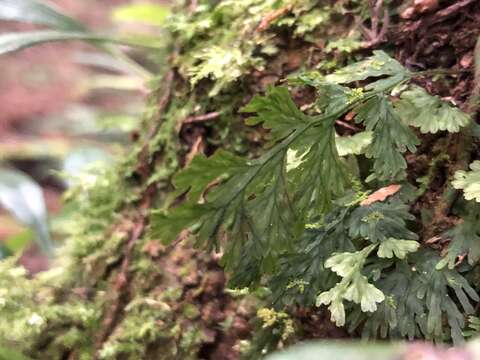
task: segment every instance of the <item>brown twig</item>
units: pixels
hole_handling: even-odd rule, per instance
[[[277,19],[283,16],[292,10],[292,6],[290,5],[279,9],[269,13],[263,18],[258,26],[255,31],[258,32],[262,32],[268,29],[271,23]]]
[[[351,130],[357,132],[361,130],[355,126],[348,124],[348,123],[341,120],[336,120],[336,122],[334,123],[338,124],[338,125]]]
[[[371,29],[366,28],[365,26],[361,26],[362,31],[368,40],[361,45],[365,48],[369,48],[378,44],[384,40],[388,30],[389,24],[389,15],[387,10],[383,6],[383,0],[377,0],[371,12]],[[382,25],[379,31],[379,20],[383,13]]]
[[[185,119],[182,123],[183,124],[188,124],[198,122],[204,122],[216,119],[222,114],[219,112],[211,112],[203,115],[191,116],[190,116]]]
[[[204,151],[203,137],[202,135],[198,135],[193,144],[189,153],[187,154],[186,159],[186,166],[189,165],[195,156],[200,153]]]
[[[479,0],[462,0],[455,3],[445,8],[440,10],[429,16],[425,17],[413,22],[406,28],[408,33],[416,32],[421,28],[426,30],[429,26],[433,25],[441,21],[445,20],[454,15],[465,7]]]

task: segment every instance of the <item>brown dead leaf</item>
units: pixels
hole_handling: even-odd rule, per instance
[[[421,14],[435,10],[438,8],[439,4],[438,0],[415,0],[414,3],[414,7],[417,12]]]
[[[363,200],[360,204],[362,206],[367,206],[375,202],[382,201],[398,192],[402,186],[397,184],[393,184],[386,187],[384,187],[376,191],[370,195],[369,195],[367,199]]]
[[[157,241],[153,240],[149,240],[144,246],[142,249],[143,251],[144,252],[148,254],[153,258],[158,257],[163,250],[165,248]]]
[[[439,4],[438,0],[415,0],[412,6],[407,7],[399,16],[403,19],[411,19],[417,15],[420,14],[426,13],[437,9],[439,5]]]
[[[473,63],[473,54],[469,53],[468,53],[463,56],[462,57],[460,61],[460,65],[465,69],[471,67]]]
[[[344,119],[347,121],[351,121],[355,118],[356,114],[355,111],[352,110],[350,111],[345,115]]]

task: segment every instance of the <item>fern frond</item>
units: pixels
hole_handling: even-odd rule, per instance
[[[209,158],[201,157],[196,159],[174,179],[178,194],[185,192],[187,200],[173,210],[154,212],[151,223],[153,235],[169,243],[181,229],[188,228],[195,234],[200,243],[206,243],[210,247],[224,247],[223,264],[235,274],[233,283],[243,286],[250,286],[258,282],[262,274],[270,274],[278,268],[282,254],[293,252],[295,244],[304,232],[306,223],[327,213],[334,205],[335,200],[342,196],[352,178],[338,153],[334,125],[336,120],[354,108],[362,109],[357,117],[366,123],[368,131],[373,131],[373,141],[367,148],[367,153],[375,156],[374,168],[384,177],[391,177],[399,173],[401,153],[407,149],[414,151],[416,140],[394,115],[390,102],[383,92],[406,80],[410,74],[397,62],[381,52],[376,52],[373,57],[346,70],[342,76],[351,75],[350,81],[381,76],[387,76],[362,89],[354,89],[316,79],[307,80],[318,89],[318,102],[319,115],[306,115],[298,109],[285,87],[270,87],[264,96],[256,96],[241,111],[255,114],[246,122],[250,125],[260,125],[269,130],[270,140],[265,153],[257,159],[245,160],[224,152]],[[416,239],[409,231],[395,235],[385,233],[383,237],[372,241],[381,241],[389,238],[402,239]],[[403,136],[391,135],[396,131],[400,131]],[[336,78],[336,82],[343,82],[346,78]],[[294,166],[291,157],[291,153],[295,153]]]
[[[463,343],[462,330],[465,325],[464,313],[472,314],[474,310],[472,305],[473,301],[477,302],[480,298],[464,277],[454,270],[445,269],[441,270],[435,269],[440,257],[430,249],[424,249],[410,256],[408,261],[398,262],[393,270],[389,272],[385,272],[375,284],[385,295],[386,300],[378,305],[378,311],[373,314],[362,314],[357,310],[352,316],[351,328],[355,328],[364,320],[363,337],[407,337],[411,340],[422,336],[430,340],[441,341],[453,339],[454,343]],[[445,319],[449,326],[445,327]]]
[[[480,202],[480,161],[476,160],[470,164],[470,171],[464,171],[460,170],[455,173],[455,177],[452,183],[453,187],[460,190],[463,190],[465,199],[468,200],[475,200],[476,202]]]
[[[362,238],[374,243],[385,241],[391,238],[397,239],[418,240],[418,235],[408,229],[406,222],[416,218],[408,212],[409,209],[407,205],[394,198],[385,202],[378,202],[365,206],[360,206],[355,209],[348,221],[349,235],[352,238]]]
[[[480,258],[480,205],[472,202],[467,208],[462,222],[451,229],[444,234],[444,237],[452,238],[451,239],[445,256],[436,267],[440,269],[448,265],[448,269],[452,269],[457,265],[459,257],[467,257],[469,265],[473,265],[477,264]]]
[[[373,168],[376,176],[380,179],[391,179],[402,178],[405,176],[406,162],[402,154],[406,151],[415,152],[417,146],[419,141],[411,129],[403,123],[394,111],[390,101],[383,95],[377,95],[358,107],[357,111],[356,122],[365,124],[367,131],[373,131],[373,138],[372,143],[366,148],[366,156],[374,159],[374,164]]]
[[[420,128],[421,133],[437,133],[438,131],[459,132],[461,128],[466,127],[470,122],[470,116],[457,108],[452,106],[446,102],[441,100],[438,96],[433,96],[429,94],[421,87],[412,85],[408,90],[401,93],[400,100],[395,103],[395,109],[398,115],[405,123]]]

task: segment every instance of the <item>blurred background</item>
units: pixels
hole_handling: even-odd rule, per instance
[[[44,251],[40,251],[37,240],[53,247],[64,239],[65,220],[72,209],[62,207],[62,195],[68,188],[69,180],[90,166],[112,164],[125,148],[121,145],[129,141],[129,132],[140,123],[145,100],[148,71],[159,72],[151,51],[143,49],[117,46],[119,57],[112,56],[88,44],[77,42],[55,42],[0,56],[0,101],[2,105],[0,113],[0,257],[18,255],[21,263],[32,273],[47,269],[48,261]],[[160,31],[156,25],[169,10],[166,1],[102,0],[54,0],[49,3],[56,5],[64,13],[80,21],[89,28],[102,33],[117,34],[139,38],[147,42]],[[0,33],[36,30],[43,27],[14,21],[0,21]],[[149,18],[145,6],[155,6],[157,16]],[[142,66],[136,71],[134,64],[131,58]],[[8,0],[2,0],[0,6],[8,6]]]

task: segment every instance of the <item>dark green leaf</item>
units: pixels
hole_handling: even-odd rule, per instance
[[[326,76],[326,81],[340,84],[351,83],[355,81],[359,81],[374,77],[391,76],[398,76],[399,74],[404,78],[408,77],[409,75],[408,71],[397,61],[389,56],[384,51],[373,51],[374,55],[364,60],[345,67],[337,71],[330,75]]]
[[[445,256],[436,267],[440,269],[447,265],[451,269],[455,268],[459,256],[467,256],[468,262],[471,266],[477,264],[480,258],[480,205],[473,203],[468,208],[466,214],[463,218],[463,221],[444,234],[444,237],[452,238],[451,239]]]
[[[373,139],[371,144],[367,147],[366,156],[374,159],[374,171],[379,179],[393,179],[404,176],[404,172],[407,166],[406,162],[402,154],[406,151],[415,152],[419,141],[411,129],[402,122],[395,112],[388,98],[382,95],[376,95],[356,109],[357,113],[356,122],[364,122],[367,131],[373,131]]]
[[[192,205],[203,209],[209,215],[199,218],[195,230],[201,241],[215,245],[225,230],[230,236],[225,255],[225,262],[228,267],[251,266],[266,272],[272,272],[276,266],[279,254],[292,247],[294,241],[302,232],[307,210],[312,206],[315,211],[326,211],[335,197],[341,194],[347,182],[347,176],[336,150],[333,122],[336,117],[324,120],[304,115],[293,102],[286,88],[269,88],[265,97],[256,96],[242,111],[257,112],[250,124],[261,124],[271,131],[275,145],[264,155],[257,159],[245,162],[231,155],[221,153],[208,159],[200,157],[174,181],[181,191],[191,188],[190,200],[195,203],[210,182],[220,177],[223,181],[207,191],[201,204]],[[184,220],[185,216],[176,213],[174,208],[169,216],[152,218],[153,229],[166,241],[172,241],[172,235],[181,228],[170,229],[180,223],[192,225],[192,221]],[[302,149],[301,162],[297,168],[287,172],[286,153],[291,148]],[[244,258],[256,259],[253,263],[241,264]],[[180,206],[180,211],[186,211],[189,205]],[[169,228],[165,232],[160,229],[165,226]],[[197,177],[200,183],[192,184]],[[247,249],[252,252],[246,256]],[[172,224],[168,223],[172,215]],[[347,110],[343,107],[339,112]]]
[[[376,202],[367,206],[360,206],[353,211],[349,221],[349,235],[353,238],[361,238],[366,239],[374,243],[392,238],[413,240],[417,240],[418,236],[407,228],[406,221],[415,219],[415,217],[408,212],[409,207],[398,200],[393,199],[386,202]]]
[[[247,125],[255,125],[260,124],[267,129],[271,129],[271,133],[272,143],[281,140],[288,136],[300,126],[308,123],[311,120],[299,110],[291,98],[286,87],[269,87],[265,96],[256,95],[249,104],[242,108],[241,112],[255,113],[258,115],[250,117],[247,121]]]
[[[198,201],[203,191],[209,184],[223,175],[228,177],[246,167],[247,165],[245,160],[232,154],[222,150],[218,150],[214,155],[209,158],[207,158],[203,155],[196,156],[191,163],[188,168],[184,169],[175,175],[174,184],[178,192],[183,192],[189,189],[189,198],[193,203]]]
[[[429,340],[444,341],[451,339],[457,344],[463,342],[462,330],[465,325],[464,313],[469,314],[473,313],[472,301],[478,302],[479,298],[477,294],[462,275],[453,270],[437,270],[436,265],[440,259],[433,250],[425,249],[411,255],[411,264],[406,262],[398,263],[396,268],[381,278],[376,284],[386,296],[386,301],[380,304],[377,313],[368,316],[362,333],[366,337],[392,337],[399,336],[411,339],[422,336]],[[445,327],[445,318],[449,326]]]

